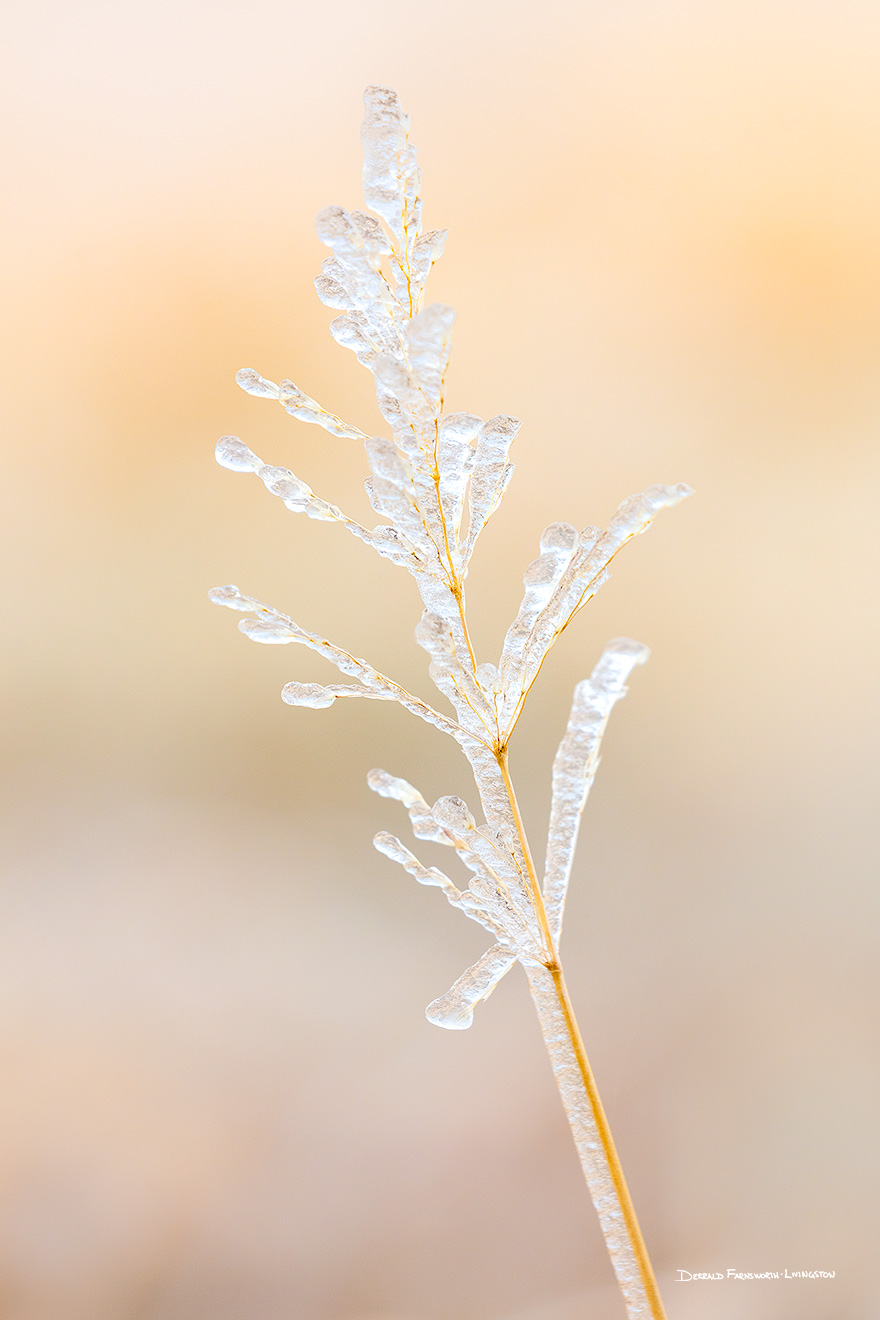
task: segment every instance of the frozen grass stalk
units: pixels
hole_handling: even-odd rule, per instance
[[[538,556],[525,570],[523,601],[505,637],[499,663],[477,663],[468,629],[464,586],[477,539],[502,499],[512,473],[508,452],[521,423],[511,417],[444,412],[444,391],[454,313],[447,305],[424,305],[425,280],[444,247],[445,231],[423,229],[420,173],[400,101],[391,90],[370,86],[365,94],[363,191],[368,212],[329,207],[317,217],[318,235],[331,251],[315,283],[320,299],[340,313],[330,324],[331,335],[371,371],[390,437],[370,436],[325,410],[288,379],[275,384],[249,368],[238,372],[238,384],[251,395],[277,400],[290,416],[364,444],[371,473],[365,482],[370,504],[384,522],[372,529],[360,526],[286,468],[265,464],[238,437],[226,436],[217,444],[216,459],[231,470],[254,473],[291,511],[340,524],[357,538],[413,575],[424,607],[415,637],[430,657],[429,676],[455,714],[442,714],[375,668],[231,585],[212,590],[211,600],[247,614],[238,627],[253,640],[273,644],[300,643],[323,655],[353,682],[324,685],[290,682],[281,693],[288,704],[321,708],[348,696],[394,701],[457,740],[473,771],[485,823],[478,823],[460,796],[445,796],[430,807],[414,786],[380,769],[369,773],[371,789],[404,805],[415,837],[452,847],[471,875],[461,891],[440,869],[425,866],[394,834],[379,832],[374,846],[489,931],[494,944],[426,1011],[429,1021],[452,1030],[470,1026],[474,1009],[517,961],[524,968],[565,1110],[630,1320],[664,1317],[663,1306],[566,989],[559,952],[563,911],[581,814],[597,767],[600,745],[613,704],[624,696],[630,671],[649,656],[646,648],[626,638],[610,641],[590,676],[576,687],[568,724],[553,764],[551,809],[543,880],[538,877],[507,764],[510,739],[545,657],[558,637],[608,577],[610,562],[626,541],[647,529],[657,511],[676,504],[691,492],[686,485],[656,485],[622,502],[606,530],[554,522],[541,535]]]

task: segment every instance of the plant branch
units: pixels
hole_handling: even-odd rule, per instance
[[[535,911],[550,954],[543,966],[525,965],[532,996],[563,1104],[615,1273],[626,1304],[628,1320],[666,1320],[663,1304],[599,1093],[585,1050],[554,943],[509,770],[507,748],[495,751],[527,870]]]

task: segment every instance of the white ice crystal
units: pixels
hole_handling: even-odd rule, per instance
[[[496,662],[477,663],[466,623],[463,588],[477,540],[500,502],[511,476],[510,449],[521,423],[503,414],[486,421],[473,414],[444,412],[444,392],[454,312],[443,304],[424,304],[425,281],[445,242],[445,231],[423,231],[420,171],[397,95],[374,86],[365,91],[363,187],[367,212],[328,206],[317,218],[318,237],[331,250],[315,283],[321,301],[341,313],[331,323],[331,334],[371,371],[390,435],[370,436],[339,418],[287,379],[277,384],[248,367],[236,379],[249,394],[278,401],[293,418],[321,426],[334,436],[363,442],[370,474],[365,483],[371,506],[384,522],[365,528],[318,495],[290,469],[265,463],[237,437],[225,436],[217,444],[217,461],[233,471],[253,473],[289,510],[340,524],[379,554],[408,569],[424,604],[415,636],[430,658],[429,676],[455,712],[445,716],[361,660],[230,585],[211,592],[215,602],[249,614],[238,626],[251,640],[274,644],[300,643],[321,654],[355,684],[287,683],[281,695],[291,705],[322,708],[348,696],[395,701],[458,740],[472,766],[486,823],[480,825],[458,797],[443,797],[431,808],[412,786],[381,771],[371,772],[370,787],[407,807],[415,837],[451,846],[471,876],[464,891],[434,867],[426,867],[387,831],[376,836],[376,847],[492,933],[494,946],[427,1010],[430,1021],[453,1029],[469,1026],[473,1010],[516,960],[533,967],[554,965],[580,815],[598,763],[599,747],[611,707],[625,692],[625,678],[648,650],[628,640],[611,643],[589,679],[577,687],[569,723],[554,764],[552,804],[543,892],[539,888],[522,837],[506,769],[506,746],[542,662],[556,638],[607,578],[610,562],[626,540],[647,528],[657,511],[689,495],[688,486],[653,486],[623,502],[605,531],[554,522],[540,537],[538,556],[524,572],[524,597]]]

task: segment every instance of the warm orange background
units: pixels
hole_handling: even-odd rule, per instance
[[[214,3],[29,3],[3,17],[3,327],[7,871],[0,902],[0,1315],[5,1320],[609,1320],[622,1314],[521,978],[509,976],[468,1034],[437,1032],[421,1013],[485,944],[478,930],[370,849],[373,831],[404,828],[399,807],[368,795],[363,775],[375,763],[414,780],[428,796],[471,789],[454,747],[398,710],[371,702],[314,712],[284,708],[277,693],[287,678],[332,679],[315,656],[249,645],[205,598],[209,586],[234,580],[428,694],[411,583],[333,527],[292,517],[258,485],[213,466],[214,439],[231,431],[353,513],[367,516],[363,455],[235,389],[237,366],[288,376],[350,421],[378,427],[369,378],[330,338],[311,281],[322,255],[311,221],[325,203],[358,204],[360,92],[369,81],[394,85],[410,112],[424,168],[427,224],[451,229],[432,295],[459,309],[450,406],[523,417],[513,489],[484,541],[469,596],[483,660],[496,649],[544,523],[605,521],[621,497],[654,481],[688,480],[699,493],[622,554],[609,584],[549,662],[514,747],[514,767],[539,854],[551,769],[572,689],[610,636],[633,635],[655,651],[614,717],[584,832],[565,945],[572,991],[673,1320],[873,1320],[877,1315],[877,532],[880,312],[880,9],[854,0],[576,3]],[[836,1269],[834,1282],[676,1284],[675,1271]]]

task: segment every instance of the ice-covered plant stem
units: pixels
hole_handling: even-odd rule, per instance
[[[371,473],[365,482],[370,504],[384,522],[367,529],[317,495],[288,468],[266,464],[235,436],[221,438],[215,456],[229,470],[254,473],[293,512],[340,524],[358,539],[412,574],[424,608],[415,636],[430,658],[429,676],[454,713],[439,712],[370,665],[231,585],[213,590],[212,600],[249,615],[238,626],[252,640],[272,644],[300,643],[323,655],[353,682],[325,685],[289,682],[281,695],[291,705],[324,707],[345,696],[395,701],[458,741],[475,778],[484,823],[479,823],[459,796],[444,796],[431,806],[411,784],[380,769],[369,773],[369,787],[406,808],[415,837],[451,847],[470,874],[463,890],[436,867],[424,865],[393,833],[380,832],[374,845],[424,885],[432,886],[491,934],[493,945],[426,1011],[429,1021],[452,1030],[469,1027],[475,1007],[517,961],[525,971],[564,1107],[630,1320],[659,1320],[665,1313],[565,985],[559,954],[562,915],[581,815],[598,763],[599,748],[610,713],[634,667],[647,659],[647,648],[625,638],[610,642],[587,680],[576,686],[568,724],[553,763],[551,811],[543,876],[533,862],[509,769],[508,744],[549,648],[608,577],[610,562],[625,542],[648,527],[658,510],[676,504],[691,492],[686,485],[656,485],[622,503],[605,530],[554,522],[541,535],[538,556],[525,570],[523,600],[504,640],[498,663],[477,663],[466,619],[465,580],[478,537],[497,508],[513,471],[508,454],[520,423],[505,414],[484,421],[473,414],[444,412],[444,390],[454,312],[442,304],[424,305],[425,280],[444,247],[445,231],[423,231],[420,175],[405,116],[393,91],[371,86],[365,93],[363,188],[368,212],[329,207],[317,219],[318,236],[331,250],[315,283],[321,301],[341,313],[330,323],[331,334],[372,372],[389,437],[370,436],[327,411],[288,379],[275,384],[249,368],[238,372],[237,382],[250,394],[279,401],[288,414],[340,437],[363,441]]]

